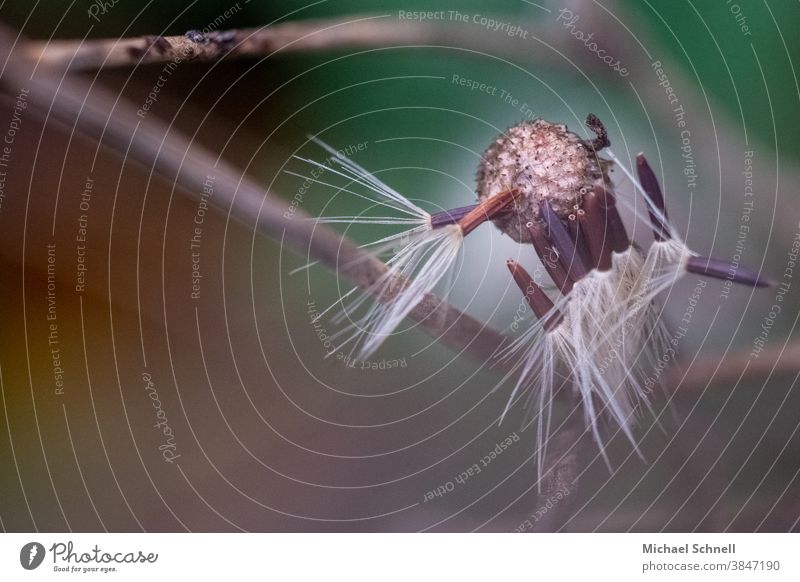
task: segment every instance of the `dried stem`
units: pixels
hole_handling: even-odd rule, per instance
[[[565,420],[549,441],[541,490],[537,498],[537,511],[547,510],[536,526],[537,531],[548,532],[560,531],[569,523],[570,511],[575,504],[579,479],[583,468],[580,456],[582,435],[586,432],[580,408],[581,404],[570,389],[570,394],[561,394],[560,399],[570,405]]]
[[[777,375],[796,375],[800,369],[800,342],[794,341],[763,350],[757,357],[753,357],[750,350],[735,352],[727,354],[714,354],[700,358],[685,369],[676,369],[670,376],[669,385],[674,386],[676,391],[685,392],[694,392],[703,390],[713,383],[728,386],[737,382],[764,382],[766,378]]]
[[[208,175],[213,174],[215,179],[212,203],[231,218],[260,233],[286,244],[294,251],[320,261],[361,288],[366,290],[388,269],[381,261],[360,249],[356,244],[326,226],[317,224],[301,211],[287,214],[288,206],[225,161],[151,116],[141,119],[133,107],[113,93],[73,76],[58,78],[52,71],[41,68],[31,77],[30,63],[11,50],[16,35],[0,27],[0,48],[8,57],[0,82],[6,91],[16,95],[20,87],[28,87],[32,104],[59,121],[77,129],[119,153],[135,160],[181,187],[184,194],[198,200]],[[505,337],[429,293],[409,315],[425,331],[455,351],[463,351],[484,362],[489,362]]]
[[[217,31],[205,34],[191,31],[181,36],[162,36],[152,35],[121,39],[108,39],[28,41],[18,55],[53,70],[65,69],[82,70],[156,63],[217,60],[226,57],[255,56],[269,56],[276,52],[305,52],[345,48],[376,47],[399,45],[450,44],[457,46],[477,46],[502,51],[502,37],[498,43],[492,40],[476,40],[474,27],[450,23],[399,21],[394,14],[373,15],[363,14],[337,19],[325,19],[288,22],[266,27]]]

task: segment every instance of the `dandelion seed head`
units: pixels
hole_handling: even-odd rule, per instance
[[[699,256],[686,246],[669,220],[661,186],[643,154],[636,156],[635,175],[611,150],[606,129],[596,116],[589,114],[585,124],[597,137],[587,141],[562,125],[538,119],[513,126],[488,146],[478,170],[478,203],[431,214],[319,139],[315,141],[332,156],[328,164],[298,158],[329,173],[324,179],[306,178],[324,187],[337,187],[326,180],[347,179],[347,187],[337,189],[380,206],[383,216],[327,216],[317,222],[401,226],[405,228],[364,245],[386,261],[386,271],[363,289],[352,288],[317,318],[339,304],[342,308],[333,321],[348,324],[334,335],[337,351],[348,349],[362,359],[373,353],[441,280],[456,261],[464,238],[481,224],[489,220],[518,243],[530,244],[554,286],[548,295],[518,261],[507,260],[508,269],[536,318],[499,356],[517,379],[501,418],[527,391],[528,412],[537,415],[538,465],[540,477],[550,433],[551,404],[563,387],[576,394],[587,426],[607,464],[612,467],[605,449],[607,430],[618,429],[639,453],[635,430],[638,414],[645,408],[655,417],[645,382],[672,348],[667,326],[661,317],[656,297],[689,271],[758,287],[769,284],[759,273],[722,259]],[[617,209],[617,202],[633,210],[634,219],[649,221],[654,241],[642,247],[631,239]],[[646,211],[616,192],[607,172],[614,163],[645,201]]]
[[[494,219],[495,225],[517,242],[530,244],[531,240],[526,224],[539,216],[538,207],[541,201],[547,200],[559,216],[567,217],[574,214],[576,208],[580,208],[584,194],[595,187],[607,184],[609,180],[603,162],[587,142],[564,125],[538,119],[520,123],[510,128],[495,140],[484,153],[477,175],[477,193],[479,200],[484,200],[510,188],[517,189],[520,193],[511,210]]]

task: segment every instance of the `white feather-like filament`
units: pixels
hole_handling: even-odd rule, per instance
[[[611,467],[599,426],[600,416],[612,419],[641,456],[633,431],[639,406],[651,407],[648,393],[641,382],[668,348],[669,336],[654,299],[684,274],[687,259],[693,254],[681,240],[660,209],[645,195],[648,210],[661,221],[671,238],[653,241],[644,255],[633,243],[626,251],[612,253],[611,268],[607,271],[592,270],[574,285],[568,295],[556,298],[553,309],[563,314],[562,322],[552,331],[544,332],[538,322],[520,336],[504,353],[505,358],[518,357],[520,374],[503,416],[521,389],[531,389],[530,401],[536,396],[539,442],[538,458],[540,473],[546,450],[553,388],[556,383],[558,365],[562,366],[580,396],[586,423],[606,463]],[[623,204],[633,209],[637,219],[649,220],[648,214],[623,199]],[[612,153],[612,158],[637,188],[642,190],[631,174]]]
[[[358,357],[363,359],[369,357],[403,320],[436,285],[447,272],[457,257],[463,241],[462,231],[456,224],[421,233],[400,249],[387,263],[389,269],[363,294],[344,308],[337,318],[351,320],[350,326],[335,335],[350,335],[333,350],[338,351],[353,342],[351,353],[358,347]],[[375,300],[364,315],[354,320],[353,314],[371,297]]]
[[[387,185],[361,166],[317,138],[311,140],[331,155],[326,164],[295,155],[297,159],[324,171],[328,171],[351,182],[341,187],[315,177],[292,172],[286,172],[315,183],[368,201],[380,207],[398,212],[404,216],[325,216],[311,219],[321,224],[404,226],[411,227],[360,246],[368,248],[377,256],[386,257],[387,271],[366,290],[351,289],[335,303],[317,315],[317,319],[355,295],[332,319],[337,323],[349,321],[348,325],[332,336],[340,341],[332,353],[336,353],[347,346],[362,359],[369,357],[404,319],[450,270],[462,245],[463,237],[461,229],[456,224],[433,229],[430,214]],[[364,314],[356,315],[369,301],[373,301]],[[364,192],[357,191],[353,186],[360,186]]]

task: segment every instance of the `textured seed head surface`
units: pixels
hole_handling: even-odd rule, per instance
[[[510,128],[496,139],[485,152],[477,173],[477,194],[480,201],[510,189],[517,189],[519,194],[509,211],[493,220],[497,227],[517,242],[530,244],[531,240],[526,224],[539,218],[539,201],[547,201],[560,216],[567,220],[574,220],[583,200],[583,196],[597,186],[605,185],[608,180],[604,167],[608,162],[598,159],[597,155],[584,140],[561,124],[556,124],[538,119],[520,123]]]

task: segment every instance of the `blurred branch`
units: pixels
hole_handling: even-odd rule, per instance
[[[234,220],[287,246],[303,256],[308,255],[366,290],[387,270],[386,265],[334,230],[314,222],[303,211],[287,212],[288,206],[238,170],[217,156],[151,116],[140,118],[135,108],[119,96],[77,77],[59,77],[46,68],[31,74],[31,63],[14,51],[15,34],[4,27],[0,29],[0,48],[7,58],[0,82],[5,91],[15,96],[22,86],[28,89],[31,103],[57,120],[95,139],[103,145],[152,169],[181,188],[184,193],[198,201],[210,173],[214,176],[214,195],[210,202]],[[456,352],[465,352],[484,362],[489,362],[505,337],[429,293],[409,315],[422,329]],[[28,45],[22,42],[23,52]]]
[[[205,34],[194,31],[178,36],[149,36],[118,39],[27,41],[18,55],[51,69],[83,70],[157,63],[218,60],[224,57],[269,56],[278,51],[282,53],[315,51],[348,48],[427,44],[449,44],[508,53],[509,44],[501,39],[487,39],[475,34],[474,26],[450,23],[397,20],[395,15],[369,15],[361,14],[343,18],[288,22],[264,27],[211,32]]]
[[[543,516],[536,524],[536,531],[545,532],[561,531],[568,525],[577,496],[579,477],[584,468],[580,454],[582,437],[586,430],[582,415],[580,398],[575,394],[571,386],[559,390],[561,400],[569,406],[565,420],[549,441],[541,490],[537,497],[537,510],[545,509]]]
[[[77,40],[30,41],[25,44],[21,56],[53,69],[91,69],[177,61],[214,61],[226,56],[269,55],[274,52],[323,50],[335,47],[369,46],[396,39],[401,42],[414,37],[416,27],[402,23],[375,21],[380,16],[362,16],[355,18],[290,22],[267,27],[210,32],[205,34],[194,31],[178,36],[147,35],[142,37]]]
[[[676,369],[671,375],[671,380],[668,385],[673,385],[682,392],[703,390],[712,383],[730,384],[740,381],[755,381],[764,382],[769,376],[789,374],[797,374],[800,369],[800,342],[794,342],[763,350],[757,358],[752,358],[750,350],[726,354],[714,354],[698,358],[687,370]]]

